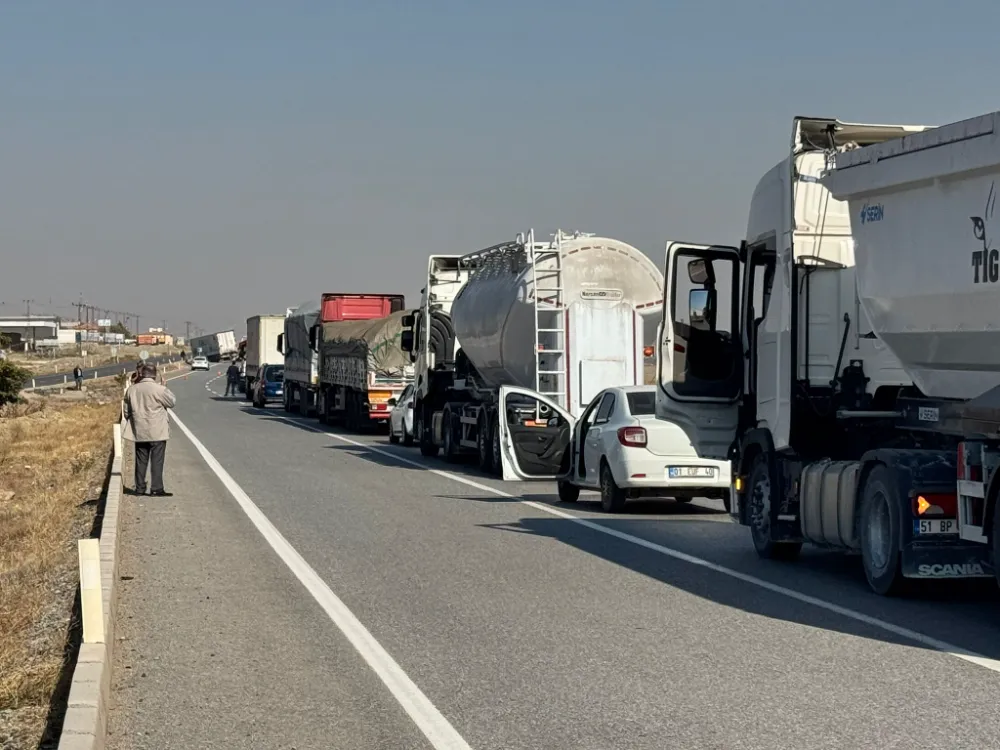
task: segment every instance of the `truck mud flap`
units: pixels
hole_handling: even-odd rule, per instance
[[[931,579],[988,578],[993,577],[992,566],[989,561],[988,546],[974,543],[942,541],[943,542],[912,542],[904,546],[901,554],[902,574],[908,578]]]

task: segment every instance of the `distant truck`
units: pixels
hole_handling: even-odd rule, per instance
[[[283,364],[284,358],[278,348],[279,337],[284,331],[285,315],[254,315],[246,320],[247,337],[240,345],[243,355],[243,372],[245,391],[248,401],[252,398],[253,388],[261,369],[267,364]]]
[[[218,362],[225,358],[235,355],[237,351],[237,345],[234,330],[229,330],[191,338],[190,345],[193,356],[204,356],[211,362]]]
[[[402,319],[407,313],[400,311],[383,318],[324,323],[319,329],[319,386],[316,410],[320,421],[327,423],[343,423],[349,430],[360,431],[377,424],[387,424],[391,409],[389,401],[400,396],[413,377],[413,369],[408,352],[401,349]]]
[[[403,295],[324,293],[318,301],[306,301],[296,308],[290,308],[286,314],[283,331],[279,337],[278,349],[284,359],[284,386],[283,405],[286,412],[296,411],[304,416],[315,416],[319,386],[319,355],[320,329],[323,324],[343,321],[370,320],[404,310],[405,302]]]

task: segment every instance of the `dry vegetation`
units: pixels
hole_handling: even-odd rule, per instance
[[[76,650],[67,646],[78,582],[76,540],[92,535],[97,505],[105,484],[112,446],[111,426],[118,416],[120,389],[110,378],[85,393],[69,393],[64,396],[39,397],[0,408],[0,747],[9,750],[38,747],[46,732],[51,700],[68,659]]]
[[[35,376],[56,373],[70,372],[76,364],[83,362],[75,345],[48,352],[26,353],[14,352],[9,355],[12,361],[30,371]],[[139,347],[132,345],[119,347],[116,357],[111,354],[112,347],[108,345],[86,344],[87,357],[85,359],[85,367],[97,367],[116,362],[132,362],[137,360],[141,351],[145,349],[152,356],[180,352],[180,347],[152,346]]]

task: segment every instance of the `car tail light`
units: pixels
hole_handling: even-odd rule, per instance
[[[623,427],[618,429],[617,434],[618,440],[623,446],[630,447],[645,447],[647,444],[647,434],[645,429],[641,427]]]

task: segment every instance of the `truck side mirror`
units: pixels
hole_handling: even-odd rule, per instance
[[[715,290],[696,289],[689,292],[689,318],[691,327],[710,331],[715,329],[715,298],[716,294]]]
[[[412,330],[405,330],[401,332],[400,346],[403,351],[412,353],[414,340],[414,335]]]
[[[284,333],[282,333],[277,335],[277,349],[279,353],[284,354]]]
[[[314,324],[309,330],[309,345],[311,350],[317,351],[318,330],[319,326]]]
[[[415,317],[413,313],[409,313],[401,318],[401,326],[404,328],[413,328],[415,321]]]
[[[389,398],[387,402],[387,405],[392,407],[396,406],[397,402],[397,398]]]
[[[689,261],[687,265],[689,278],[692,283],[701,285],[708,283],[710,276],[710,268],[708,262],[704,258],[700,258]]]

